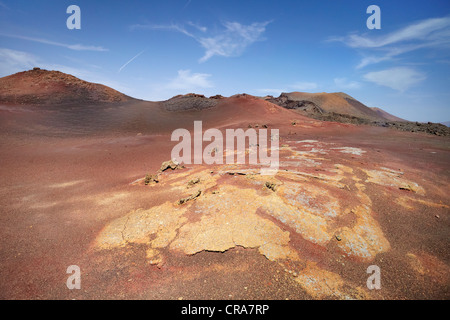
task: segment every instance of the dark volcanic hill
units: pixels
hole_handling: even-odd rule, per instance
[[[378,112],[360,102],[347,94],[339,92],[337,93],[317,93],[293,92],[291,93],[282,93],[278,98],[268,97],[267,100],[290,109],[295,109],[310,116],[316,114],[314,115],[332,114],[330,113],[356,117],[369,120],[391,120],[383,116],[383,112]]]
[[[19,105],[23,104],[30,105],[80,104],[87,104],[119,102],[124,102],[134,99],[104,85],[89,82],[79,79],[71,75],[56,71],[51,71],[35,68],[31,70],[17,73],[6,77],[0,78],[0,103],[11,105]]]
[[[396,128],[403,131],[424,132],[436,135],[446,136],[450,135],[450,129],[443,124],[409,122],[394,116],[378,108],[370,108],[352,97],[344,93],[308,93],[302,92],[282,93],[277,99],[269,95],[263,99],[245,94],[240,94],[227,98],[217,95],[208,98],[202,95],[192,93],[184,95],[179,95],[165,101],[157,102],[141,101],[125,95],[104,85],[88,82],[58,71],[50,71],[37,68],[0,78],[0,104],[13,106],[22,105],[32,106],[37,105],[45,106],[76,105],[84,108],[93,105],[102,104],[107,107],[112,103],[119,107],[126,102],[135,102],[134,107],[139,122],[143,122],[142,115],[146,106],[151,106],[154,112],[169,112],[173,117],[174,112],[196,112],[214,108],[220,114],[223,110],[216,107],[230,101],[237,101],[241,98],[245,98],[250,101],[258,100],[278,106],[285,110],[289,108],[293,117],[297,114],[318,120]],[[247,109],[227,116],[234,118],[246,119],[248,114],[259,111]],[[123,114],[113,122],[117,124],[124,119]],[[89,122],[90,112],[85,111],[86,121]],[[154,127],[161,127],[161,123]]]
[[[450,129],[443,124],[427,122],[429,123],[410,122],[390,114],[379,108],[372,108],[368,107],[354,98],[342,92],[334,93],[315,93],[293,92],[291,93],[283,93],[278,97],[268,96],[264,97],[265,100],[288,109],[292,109],[302,115],[318,120],[345,123],[369,125],[395,128],[402,131],[421,132],[442,136],[450,136]]]

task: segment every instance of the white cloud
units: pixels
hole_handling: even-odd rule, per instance
[[[364,57],[356,68],[362,68],[368,65],[390,60],[405,53],[425,48],[437,48],[448,51],[450,48],[450,16],[440,18],[431,18],[413,23],[405,27],[384,35],[378,36],[369,36],[369,34],[354,34],[344,37],[337,37],[329,39],[329,41],[338,41],[342,42],[348,46],[363,51]]]
[[[183,9],[187,9],[186,8],[191,2],[191,0],[188,0],[186,4],[184,5]]]
[[[0,36],[8,37],[18,39],[24,40],[41,43],[56,46],[63,47],[71,50],[80,51],[108,51],[108,49],[106,49],[100,46],[94,46],[78,44],[67,44],[53,41],[41,38],[37,38],[25,36],[0,33]]]
[[[232,57],[241,55],[247,47],[257,41],[261,40],[261,36],[265,31],[266,26],[271,22],[255,23],[246,26],[236,22],[226,22],[224,25],[226,29],[213,37],[202,38],[196,39],[206,51],[203,57],[198,61],[204,62],[214,56]]]
[[[182,26],[177,24],[163,25],[148,25],[137,24],[130,26],[130,30],[163,30],[176,31],[184,34],[190,37],[195,38],[195,36],[189,32]]]
[[[361,83],[354,81],[349,81],[345,78],[335,78],[334,81],[335,85],[340,88],[343,89],[357,89],[361,87]]]
[[[361,36],[354,34],[349,36],[345,41],[350,47],[359,48],[371,48],[382,47],[396,43],[414,40],[415,41],[419,40],[428,42],[433,41],[441,41],[447,43],[449,42],[450,17],[444,17],[442,18],[433,18],[421,21],[385,35],[372,38]]]
[[[181,94],[193,93],[206,94],[209,88],[214,88],[214,84],[210,81],[211,75],[202,73],[194,73],[189,70],[179,70],[176,77],[170,79],[165,83],[157,83],[151,85],[149,90],[146,95],[142,98],[153,101],[159,101],[166,100],[176,95]]]
[[[419,72],[411,68],[405,67],[398,67],[379,71],[371,72],[364,75],[364,78],[368,81],[375,83],[379,85],[388,87],[402,92],[417,84],[426,79],[425,74]]]
[[[270,21],[260,23],[258,22],[248,25],[244,25],[237,22],[226,22],[222,25],[226,28],[208,36],[203,35],[209,30],[205,27],[189,22],[186,24],[196,30],[192,31],[188,31],[186,27],[178,24],[162,25],[144,25],[138,24],[130,26],[130,30],[142,29],[157,30],[169,30],[179,32],[194,39],[205,49],[205,53],[203,57],[199,59],[199,62],[205,62],[214,56],[233,57],[241,55],[247,47],[256,42],[262,40],[262,35]],[[200,31],[201,35],[196,35],[194,31],[195,31]]]
[[[5,76],[21,71],[27,70],[32,68],[38,66],[39,62],[37,57],[31,54],[25,52],[8,49],[4,48],[0,48],[0,76]]]
[[[193,73],[189,70],[179,70],[177,77],[170,81],[165,87],[166,89],[182,91],[188,91],[198,89],[209,88],[213,87],[212,83],[207,79],[211,77],[211,74]]]
[[[378,63],[384,61],[391,60],[392,58],[392,56],[388,54],[384,56],[370,56],[364,57],[356,67],[358,69],[360,69],[364,67],[369,65]]]
[[[188,22],[187,23],[187,24],[197,29],[202,32],[207,32],[208,28],[192,22],[190,21]]]

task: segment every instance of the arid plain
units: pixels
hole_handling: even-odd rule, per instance
[[[318,101],[312,99],[297,108],[286,108],[271,102],[273,97],[259,98],[243,94],[230,97],[179,96],[165,102],[149,102],[132,99],[106,87],[90,84],[63,74],[35,70],[0,79],[0,214],[1,241],[0,246],[0,298],[9,299],[449,299],[450,229],[449,211],[450,137],[422,132],[409,132],[378,125],[359,125],[326,121],[304,116],[310,108],[324,111]],[[260,166],[229,164],[187,164],[183,166],[161,165],[171,159],[171,151],[177,142],[171,141],[171,133],[180,127],[193,131],[194,121],[202,121],[204,129],[279,129],[279,168],[275,175],[260,175]],[[66,285],[69,265],[78,265],[81,270],[81,290],[69,290]],[[366,283],[371,264],[381,269],[381,290],[369,290]]]

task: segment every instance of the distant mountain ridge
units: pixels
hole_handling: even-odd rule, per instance
[[[293,109],[300,114],[317,120],[364,125],[395,128],[402,131],[419,132],[423,132],[435,135],[446,136],[450,136],[450,129],[442,124],[427,122],[429,123],[410,122],[390,114],[379,108],[372,108],[368,107],[352,97],[342,92],[330,93],[315,93],[293,92],[291,93],[282,93],[279,97],[267,96],[263,98],[265,100],[288,109]]]
[[[243,93],[226,98],[219,95],[208,97],[194,93],[179,95],[165,101],[155,102],[146,101],[166,112],[202,112],[209,109],[213,109],[220,105],[227,105],[229,110],[234,110],[235,114],[228,112],[228,116],[238,119],[243,117],[242,111],[248,114],[278,110],[284,110],[295,117],[295,114],[318,120],[344,123],[369,125],[383,127],[392,127],[403,131],[422,132],[443,136],[450,136],[450,129],[444,124],[409,122],[394,116],[378,108],[370,108],[352,97],[342,92],[332,93],[317,93],[293,92],[291,93],[283,93],[277,98],[267,96],[263,98],[253,96]],[[20,72],[0,79],[0,104],[12,106],[21,105],[42,105],[57,106],[61,105],[82,106],[110,103],[120,104],[140,100],[128,96],[104,85],[88,82],[58,71],[51,71],[35,68],[28,71]],[[253,107],[240,110],[234,108],[234,104],[239,102]]]
[[[330,93],[323,92],[319,93],[292,92],[290,93],[283,93],[277,98],[269,96],[264,99],[290,109],[295,109],[309,116],[322,116],[326,114],[333,114],[354,117],[372,121],[405,121],[378,108],[370,108],[354,98],[342,92]]]

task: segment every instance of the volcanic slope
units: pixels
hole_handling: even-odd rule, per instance
[[[450,130],[443,124],[427,122],[429,123],[410,122],[390,114],[379,108],[369,108],[354,98],[344,93],[315,93],[293,92],[291,93],[283,93],[277,98],[270,96],[263,97],[264,99],[288,109],[292,109],[305,116],[324,121],[331,121],[336,122],[368,125],[394,128],[402,131],[419,132],[424,132],[435,135],[446,136],[450,136]]]
[[[375,111],[379,116],[390,121],[407,121],[403,119],[395,116],[379,108],[375,107],[371,107],[371,109]]]
[[[302,120],[304,125],[311,124],[320,125],[320,121],[308,118],[269,102],[249,95],[238,95],[227,98],[212,99],[197,95],[183,95],[166,101],[156,102],[133,100],[110,103],[98,103],[74,101],[66,105],[57,104],[27,105],[6,105],[0,108],[3,112],[0,122],[0,130],[14,130],[22,134],[26,132],[35,135],[65,136],[98,134],[107,135],[113,132],[120,134],[132,133],[151,134],[168,134],[179,128],[193,129],[194,121],[202,121],[203,128],[237,127],[247,129],[250,125],[256,128],[273,127],[281,123],[289,123]]]
[[[316,107],[316,112],[323,113],[332,113],[343,114],[371,120],[389,120],[374,110],[366,106],[352,97],[342,92],[332,93],[317,93],[295,92],[283,93],[277,98],[268,98],[269,101],[277,102],[281,104],[285,103],[288,108],[300,108],[304,106],[311,105]]]
[[[80,103],[123,102],[131,100],[132,98],[106,86],[85,81],[68,74],[57,71],[50,71],[38,68],[35,68],[31,70],[17,73],[6,77],[0,78],[0,103],[11,105],[31,105],[42,104],[55,105]]]

